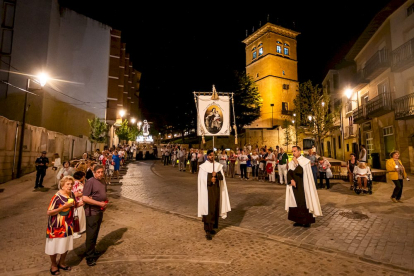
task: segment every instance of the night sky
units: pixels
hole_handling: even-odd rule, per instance
[[[180,110],[194,107],[192,91],[211,91],[213,83],[219,92],[231,92],[234,88],[234,70],[243,71],[245,67],[245,46],[241,41],[245,39],[247,30],[249,34],[267,22],[268,15],[270,22],[302,32],[298,37],[298,66],[300,83],[311,79],[314,83],[321,83],[328,70],[343,58],[352,45],[377,12],[383,8],[389,1],[382,0],[370,1],[360,1],[352,0],[344,2],[326,1],[275,1],[267,2],[253,1],[247,6],[238,1],[233,5],[216,5],[197,2],[193,5],[177,4],[160,4],[149,6],[141,1],[102,1],[60,0],[62,4],[77,11],[122,31],[123,41],[127,43],[127,50],[130,54],[135,68],[142,72],[140,96],[143,104],[144,117],[150,121],[156,121],[163,117],[163,123],[170,123],[174,113]]]

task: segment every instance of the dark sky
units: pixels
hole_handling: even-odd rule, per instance
[[[123,41],[127,43],[127,48],[136,69],[142,72],[141,89],[140,93],[146,118],[153,121],[155,117],[173,115],[176,109],[193,107],[192,91],[211,91],[213,83],[219,91],[228,92],[234,88],[234,70],[242,71],[245,67],[245,45],[241,42],[246,36],[246,29],[251,35],[253,26],[256,31],[260,23],[265,24],[269,14],[270,21],[291,29],[295,21],[295,30],[302,32],[298,37],[298,69],[300,82],[311,80],[315,83],[320,83],[329,69],[340,61],[376,13],[390,1],[381,0],[371,1],[356,0],[342,1],[251,1],[246,5],[239,1],[234,1],[234,5],[225,5],[204,4],[200,1],[195,4],[163,4],[155,0],[149,7],[146,1],[130,1],[60,0],[64,5],[122,31]]]

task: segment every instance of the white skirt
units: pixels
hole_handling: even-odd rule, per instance
[[[71,234],[69,237],[59,238],[46,238],[46,240],[45,253],[48,255],[63,254],[70,250],[73,250],[73,237]]]
[[[86,220],[85,211],[83,206],[81,206],[77,208],[76,214],[78,215],[79,219],[80,233],[85,231],[86,229]]]

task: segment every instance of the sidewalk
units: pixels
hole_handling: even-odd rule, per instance
[[[335,252],[302,247],[290,242],[276,239],[252,230],[243,229],[239,227],[222,225],[213,241],[207,241],[204,236],[201,220],[187,216],[155,209],[120,197],[121,185],[110,185],[108,189],[110,204],[106,212],[98,241],[97,249],[105,252],[99,259],[96,267],[88,267],[82,256],[84,249],[84,236],[75,240],[74,249],[68,255],[68,263],[73,266],[73,271],[69,273],[61,271],[61,275],[307,275],[414,275],[414,271],[366,261],[354,255],[342,255]],[[44,254],[45,233],[47,221],[46,210],[51,198],[56,191],[52,184],[52,174],[48,171],[42,191],[33,191],[34,174],[27,175],[19,179],[0,185],[0,189],[5,189],[0,194],[0,275],[50,275],[49,270],[50,262],[48,256]]]

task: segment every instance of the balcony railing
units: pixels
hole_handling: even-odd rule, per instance
[[[346,139],[351,137],[355,137],[357,132],[357,125],[352,125],[350,126],[346,126],[344,130],[344,138]]]
[[[353,111],[353,120],[354,124],[360,124],[368,120],[367,117],[366,109],[366,105],[365,104],[360,106]]]
[[[398,98],[394,100],[395,114],[395,119],[398,120],[404,120],[414,118],[414,93],[412,93],[399,98]]]
[[[287,110],[282,109],[282,115],[286,115],[293,116],[293,111]]]
[[[372,80],[378,76],[383,72],[390,66],[389,53],[388,49],[384,48],[383,49],[376,52],[366,63],[364,69],[363,67],[362,77],[368,79]]]
[[[402,71],[411,66],[414,64],[414,39],[410,40],[394,50],[392,53],[392,70],[396,72],[398,72]]]
[[[368,101],[367,105],[366,103],[366,108],[367,116],[371,117],[377,117],[383,115],[392,111],[393,110],[393,106],[392,95],[390,92],[384,92],[386,93],[382,93]]]

